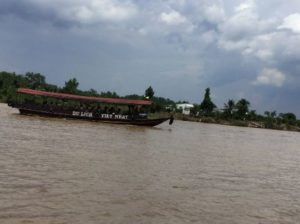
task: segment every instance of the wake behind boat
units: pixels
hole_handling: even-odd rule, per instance
[[[18,96],[16,102],[9,103],[9,106],[19,109],[21,114],[30,115],[36,115],[52,117],[58,117],[88,120],[120,124],[128,124],[146,126],[156,126],[170,119],[169,124],[173,123],[173,115],[156,118],[149,118],[148,113],[149,109],[153,102],[149,100],[135,100],[119,98],[110,98],[90,96],[86,96],[64,93],[42,91],[25,88],[20,88],[17,90]]]

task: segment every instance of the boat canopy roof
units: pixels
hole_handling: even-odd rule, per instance
[[[102,97],[86,96],[71,94],[66,93],[50,92],[25,88],[20,88],[16,91],[19,93],[33,95],[49,97],[72,100],[83,101],[87,101],[104,103],[113,104],[137,105],[151,105],[152,103],[151,101],[147,100],[135,100],[120,98],[110,98]]]

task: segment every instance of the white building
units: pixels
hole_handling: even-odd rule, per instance
[[[194,108],[194,105],[192,104],[188,104],[184,103],[186,104],[176,104],[176,108],[179,109],[181,109],[183,114],[188,115],[190,115],[190,112],[191,108]]]

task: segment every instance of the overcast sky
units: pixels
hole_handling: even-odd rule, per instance
[[[93,88],[99,91],[115,91],[121,95],[133,93],[142,94],[150,84],[158,96],[168,97],[174,100],[187,100],[193,103],[200,103],[203,98],[205,88],[210,86],[213,100],[220,108],[229,99],[237,100],[243,97],[251,101],[251,107],[261,113],[267,110],[276,110],[280,112],[294,112],[300,117],[300,1],[292,0],[266,0],[262,1],[250,0],[130,0],[0,0],[0,70],[14,72],[23,74],[28,71],[39,72],[46,76],[48,82],[62,86],[66,80],[76,77],[80,84],[80,88],[85,90]]]

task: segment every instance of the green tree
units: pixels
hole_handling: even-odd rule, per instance
[[[253,110],[249,111],[248,117],[249,115],[249,120],[256,121],[258,120],[258,115],[256,114],[256,110]]]
[[[66,93],[73,93],[73,94],[78,92],[78,89],[77,89],[79,85],[78,80],[77,82],[76,78],[72,78],[74,79],[71,79],[65,82],[65,86],[63,87],[62,91]]]
[[[276,111],[271,111],[273,112],[267,111],[264,112],[264,113],[266,117],[274,119],[276,117],[277,113]]]
[[[285,123],[289,125],[294,125],[298,122],[297,121],[296,115],[290,112],[288,113],[280,113],[279,116],[283,121]]]
[[[264,114],[266,117],[264,119],[264,123],[266,128],[276,128],[276,124],[277,124],[275,117],[276,117],[276,111],[271,111],[273,112],[267,111],[265,111]]]
[[[225,117],[229,118],[232,117],[234,108],[235,108],[235,104],[234,100],[230,99],[229,101],[228,99],[228,102],[224,104],[224,113]]]
[[[167,108],[175,108],[175,104],[174,101],[171,100],[167,98],[159,97],[155,97],[155,95],[152,99],[153,104],[152,106],[156,109],[154,110],[158,112],[161,111],[165,111],[169,109]]]
[[[271,114],[270,116],[271,112],[267,111],[265,111],[264,114],[266,117],[271,117]]]
[[[104,97],[115,98],[119,98],[118,94],[115,92],[108,91],[106,92],[101,92],[100,96]]]
[[[239,100],[236,104],[237,114],[239,119],[245,119],[247,114],[249,111],[250,102],[243,98]]]
[[[152,99],[154,95],[155,92],[154,91],[150,85],[145,91],[145,97],[149,99]]]
[[[127,95],[123,98],[130,99],[144,99],[144,96],[142,96],[135,94],[129,94],[131,95]]]
[[[92,88],[84,93],[87,95],[90,96],[99,96],[98,92],[94,89]]]
[[[277,114],[277,112],[276,111],[272,111],[270,115],[271,115],[272,118],[275,118]]]
[[[210,88],[206,88],[204,98],[201,104],[200,105],[200,109],[204,114],[205,115],[210,115],[212,112],[215,107],[216,109],[216,106],[212,101],[210,97]]]
[[[28,83],[25,80],[24,76],[18,75],[17,75],[14,73],[10,73],[3,71],[4,72],[0,72],[0,98],[2,102],[7,102],[8,100],[12,101],[11,100],[16,98],[16,89],[22,86],[29,86],[24,84]]]
[[[46,83],[48,84],[45,85],[45,89],[46,91],[55,92],[59,91],[59,88],[55,85]]]
[[[35,89],[44,87],[46,83],[45,77],[39,73],[37,73],[27,72],[25,75],[25,79],[27,83],[29,88]]]

